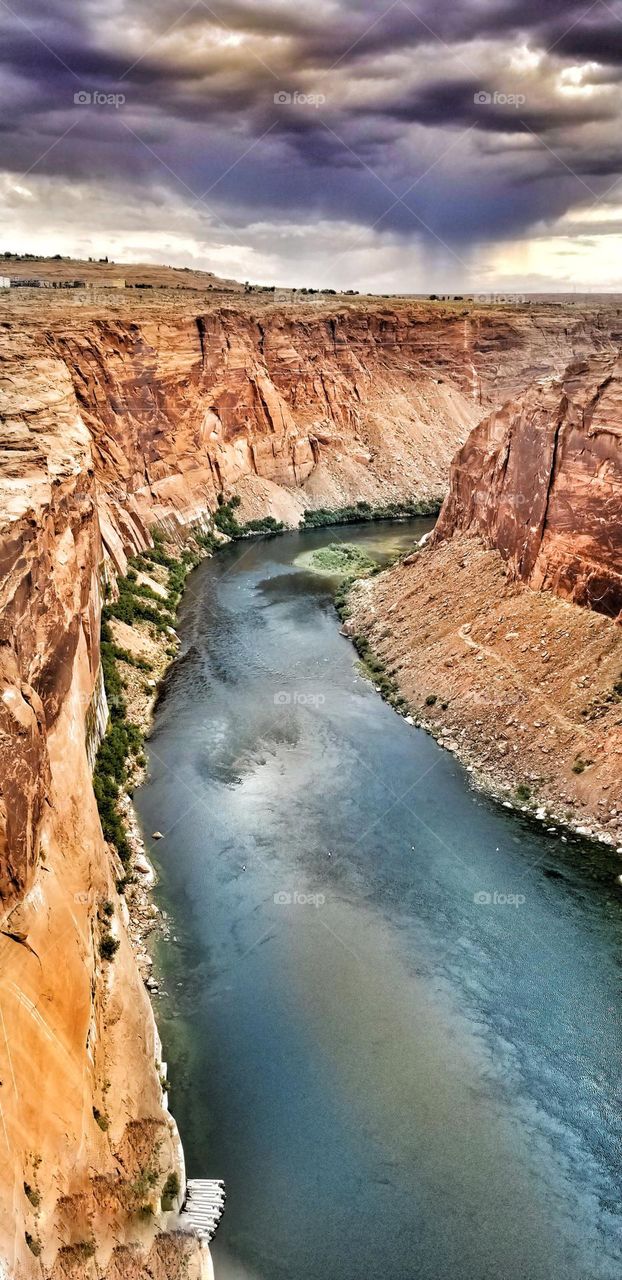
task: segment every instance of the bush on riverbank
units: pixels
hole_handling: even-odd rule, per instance
[[[185,549],[179,557],[174,557],[165,549],[163,535],[157,529],[154,533],[154,546],[129,561],[128,574],[117,581],[118,599],[107,603],[102,612],[101,641],[101,667],[110,717],[107,729],[96,756],[93,783],[104,839],[115,847],[124,866],[128,867],[131,857],[131,847],[127,838],[125,824],[119,810],[120,795],[128,780],[128,766],[131,759],[138,764],[142,758],[143,734],[128,718],[122,680],[117,665],[119,660],[147,673],[153,669],[148,660],[137,657],[114,643],[109,623],[112,617],[131,625],[140,620],[152,624],[160,634],[172,626],[187,574],[201,559],[197,552]],[[138,582],[137,572],[149,573],[154,564],[164,568],[167,574],[166,596],[162,597],[148,585]]]
[[[284,524],[270,516],[249,521],[243,524],[238,521],[235,513],[241,502],[240,496],[236,495],[226,501],[221,493],[218,497],[218,506],[214,516],[215,527],[234,541],[254,533],[276,534],[284,530]]]
[[[343,524],[382,520],[401,519],[437,515],[442,505],[442,499],[419,499],[396,501],[383,505],[373,505],[365,501],[330,509],[326,508],[305,511],[300,524],[300,529],[324,527],[336,524]]]
[[[361,668],[363,672],[372,682],[388,703],[401,713],[405,713],[408,709],[408,704],[400,692],[397,683],[381,658],[375,654],[366,636],[358,634],[351,638],[361,660]]]

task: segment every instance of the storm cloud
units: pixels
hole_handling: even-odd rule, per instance
[[[6,248],[36,248],[56,232],[63,253],[75,247],[140,251],[135,210],[141,210],[145,255],[235,271],[236,257],[253,278],[272,272],[279,282],[389,288],[479,285],[502,257],[518,261],[518,246],[559,241],[559,258],[571,259],[567,221],[591,235],[579,251],[597,253],[600,235],[611,238],[622,199],[620,137],[622,54],[622,0],[593,4],[468,0],[445,7],[431,1],[321,0],[303,7],[287,0],[186,4],[186,0],[114,0],[105,8],[96,0],[11,4],[0,3],[0,173],[4,174]],[[525,279],[543,274],[524,265],[507,269]],[[318,237],[300,246],[301,228]]]

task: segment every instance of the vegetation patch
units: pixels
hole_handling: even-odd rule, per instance
[[[575,760],[572,766],[572,772],[578,775],[582,774],[594,761],[590,759],[584,759],[578,756]]]
[[[31,1253],[36,1257],[40,1257],[42,1250],[42,1245],[40,1239],[26,1231],[25,1236],[26,1243]]]
[[[305,554],[305,566],[317,572],[338,576],[350,581],[376,571],[378,567],[377,562],[365,552],[354,545],[342,543],[334,543],[327,546]]]
[[[619,677],[614,683],[611,689],[607,693],[600,697],[595,699],[590,705],[581,710],[581,716],[589,720],[594,720],[603,716],[611,706],[619,704],[622,700],[622,672]]]
[[[218,530],[234,540],[258,533],[273,535],[282,531],[285,527],[283,523],[269,516],[244,523],[239,522],[235,513],[241,502],[240,496],[236,495],[226,501],[222,492],[218,497],[218,506],[214,516],[214,525]]]
[[[119,940],[114,937],[111,933],[105,933],[100,941],[99,950],[101,958],[106,961],[113,961],[119,947]]]
[[[408,711],[408,703],[400,692],[397,684],[392,674],[387,668],[383,660],[375,654],[367,638],[362,635],[356,635],[352,639],[361,661],[360,665],[362,673],[370,679],[386,701],[403,715]]]
[[[172,627],[187,575],[201,560],[201,551],[186,548],[177,557],[168,553],[163,533],[157,528],[151,531],[155,545],[129,560],[127,575],[117,581],[118,600],[107,602],[102,612],[101,657],[103,679],[111,719],[96,758],[93,783],[105,840],[115,847],[124,866],[129,866],[131,851],[118,805],[120,795],[127,783],[131,764],[144,762],[142,732],[128,718],[122,680],[117,663],[122,662],[147,673],[153,670],[152,664],[115,644],[109,623],[113,617],[131,625],[138,621],[148,622],[160,636]],[[138,574],[152,571],[155,564],[166,570],[166,595],[162,596],[147,585],[138,581]],[[209,540],[209,535],[197,535],[194,540],[202,550]],[[126,886],[127,879],[121,879],[116,886],[121,893]]]
[[[41,1195],[37,1188],[24,1181],[23,1185],[24,1193],[34,1209],[39,1209],[41,1202]]]
[[[95,1241],[87,1240],[64,1246],[59,1250],[58,1257],[62,1263],[63,1260],[69,1264],[76,1262],[85,1262],[95,1257],[96,1251]]]
[[[162,1211],[169,1212],[172,1210],[180,1192],[180,1180],[177,1172],[173,1171],[168,1176],[162,1190],[161,1201]]]
[[[521,783],[516,787],[515,794],[515,798],[518,803],[526,803],[530,801],[532,794],[531,789],[526,783]]]
[[[335,508],[321,508],[305,511],[300,524],[301,528],[314,528],[342,524],[381,520],[406,519],[412,517],[438,515],[442,504],[442,498],[424,498],[391,502],[383,505],[373,505],[366,501]]]
[[[342,621],[346,621],[351,615],[351,611],[348,603],[350,591],[352,584],[351,580],[345,579],[334,594],[334,606],[339,617]]]

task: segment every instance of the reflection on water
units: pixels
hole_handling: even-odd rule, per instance
[[[158,1013],[190,1175],[225,1177],[228,1209],[213,1250],[218,1280],[353,1280],[372,1274],[395,1280],[612,1280],[621,1274],[617,1169],[622,1126],[617,1065],[621,1049],[619,956],[622,933],[616,859],[606,852],[549,836],[470,790],[457,762],[397,716],[359,675],[352,647],[340,634],[331,601],[336,579],[301,569],[299,556],[342,538],[381,559],[410,548],[431,522],[324,530],[232,546],[193,573],[183,608],[182,638],[185,654],[169,680],[150,746],[150,779],[137,798],[145,829],[167,833],[153,851],[161,871],[160,900],[172,914],[175,941],[162,946],[159,959],[165,990]]]

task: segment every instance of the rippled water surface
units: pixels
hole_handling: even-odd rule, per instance
[[[458,762],[393,712],[358,673],[354,649],[342,635],[331,602],[336,580],[307,571],[300,555],[342,538],[382,559],[413,544],[430,522],[331,529],[233,545],[193,573],[182,609],[182,656],[169,679],[150,744],[150,777],[136,799],[145,830],[166,833],[152,852],[161,874],[159,902],[170,912],[173,938],[161,946],[158,1015],[190,1176],[224,1177],[228,1188],[227,1211],[213,1249],[217,1280],[609,1280],[622,1276],[619,1164],[622,1130],[620,1087],[622,906],[615,855],[548,834],[474,792]]]

